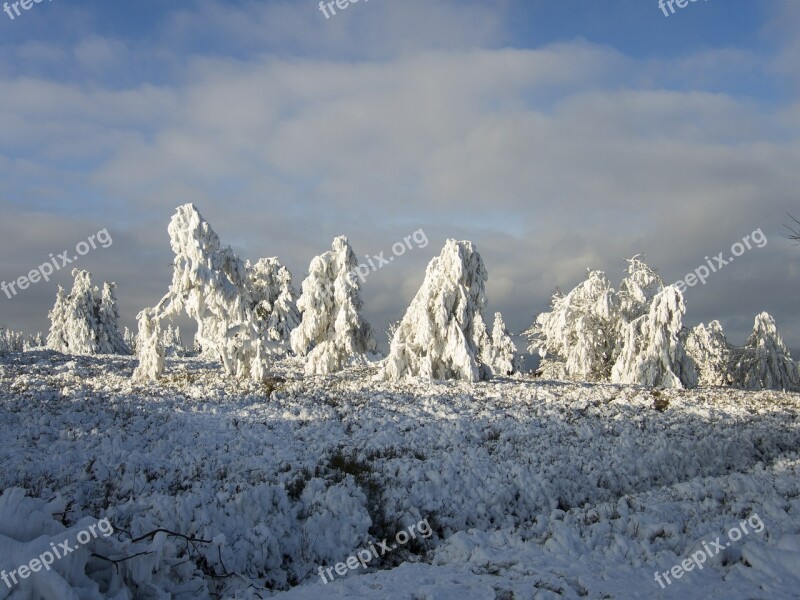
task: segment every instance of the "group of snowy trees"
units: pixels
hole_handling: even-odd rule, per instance
[[[192,204],[179,206],[167,227],[174,257],[172,285],[159,303],[138,313],[138,334],[119,332],[115,283],[104,283],[102,290],[92,286],[90,273],[74,270],[74,286],[69,295],[59,288],[46,344],[59,352],[90,354],[135,352],[140,359],[134,377],[140,380],[157,379],[163,372],[166,357],[187,355],[179,330],[170,323],[181,312],[196,321],[195,352],[220,361],[228,375],[260,381],[267,377],[271,360],[291,354],[304,358],[307,375],[324,375],[378,358],[373,331],[362,315],[360,283],[353,274],[358,260],[345,236],[334,238],[331,249],[312,260],[299,297],[293,288],[291,272],[274,257],[246,263],[220,243],[219,237]],[[528,332],[529,350],[542,356],[539,373],[547,378],[678,388],[702,385],[757,388],[800,389],[800,374],[768,313],[757,316],[753,334],[742,348],[728,343],[717,320],[688,331],[682,324],[685,306],[681,291],[665,283],[638,255],[629,260],[624,278],[616,291],[602,271],[589,271],[586,279],[567,294],[555,293],[549,311],[539,314]],[[485,286],[488,276],[483,260],[471,242],[450,240],[428,266],[424,281],[401,320],[391,328],[389,353],[380,366],[379,379],[395,381],[414,376],[430,380],[459,379],[472,382],[521,371],[522,361],[499,313],[495,313],[491,334],[487,326]],[[0,329],[0,352],[22,348],[22,339]]]
[[[55,304],[49,315],[51,327],[47,340],[47,347],[60,352],[76,354],[131,354],[119,330],[118,323],[119,315],[114,283],[104,283],[102,290],[92,285],[90,272],[74,269],[71,273],[75,279],[72,291],[68,295],[60,285]]]
[[[625,277],[616,292],[602,271],[589,271],[587,278],[566,295],[557,292],[553,297],[550,311],[538,315],[533,326],[525,333],[531,342],[528,350],[542,356],[540,371],[544,377],[585,381],[600,381],[670,388],[693,387],[697,385],[728,385],[753,389],[800,389],[800,377],[797,364],[792,360],[770,316],[764,312],[757,317],[753,333],[744,348],[736,348],[727,342],[717,320],[706,326],[700,325],[689,331],[681,325],[686,306],[681,293],[675,286],[666,286],[656,272],[637,256],[630,259]]]
[[[38,333],[30,336],[4,328],[0,327],[0,353],[21,352],[28,351],[35,348],[40,348],[44,347],[45,343],[44,337],[42,333]]]
[[[160,321],[184,311],[198,322],[197,339],[205,354],[220,358],[228,374],[260,380],[267,375],[270,359],[291,353],[304,358],[307,375],[323,375],[337,371],[350,364],[365,363],[377,356],[372,326],[363,319],[359,280],[353,275],[358,260],[345,236],[335,238],[330,250],[312,259],[298,299],[292,285],[291,273],[275,258],[261,259],[254,264],[244,263],[227,247],[223,248],[216,234],[192,204],[179,207],[168,228],[175,257],[173,281],[169,291],[157,306],[139,313],[139,332],[135,344],[141,362],[134,375],[138,379],[155,379],[163,372],[166,349]],[[469,242],[448,241],[440,257],[431,261],[424,284],[393,336],[390,353],[380,377],[397,380],[410,375],[439,379],[456,377],[474,381],[487,378],[493,373],[509,374],[520,366],[516,350],[498,312],[491,336],[484,323],[486,271],[481,258]]]

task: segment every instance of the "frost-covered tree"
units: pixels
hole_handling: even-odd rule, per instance
[[[506,327],[500,312],[496,312],[494,316],[494,322],[491,337],[490,366],[495,374],[504,375],[510,375],[520,370],[520,362],[516,347]]]
[[[150,366],[137,370],[137,378],[152,378],[160,376],[164,361],[158,361],[158,354],[164,351],[163,340],[151,333],[160,328],[153,324],[184,312],[197,322],[197,339],[206,352],[220,359],[227,373],[236,377],[260,380],[265,377],[270,345],[266,337],[264,323],[258,319],[249,276],[246,266],[230,247],[222,247],[217,235],[191,203],[177,208],[168,227],[171,247],[175,255],[172,286],[152,312],[139,314],[139,325],[147,328],[146,333],[141,330],[137,342],[140,360]]]
[[[763,312],[756,317],[753,332],[742,349],[733,374],[733,384],[747,389],[773,389],[791,391],[798,391],[800,387],[800,376],[798,366],[792,358],[777,329],[774,319],[767,312]]]
[[[165,352],[159,318],[156,309],[146,308],[138,314],[138,332],[136,343],[138,350],[139,363],[134,372],[133,379],[139,381],[145,381],[154,380],[161,376],[165,362]]]
[[[259,319],[266,323],[266,331],[268,339],[283,346],[289,346],[291,333],[299,325],[301,320],[299,311],[297,307],[297,295],[292,284],[292,276],[288,269],[279,262],[277,258],[265,258],[259,260],[252,266],[248,264],[248,270],[252,286],[256,312]]]
[[[46,346],[46,340],[42,332],[38,332],[29,336],[24,340],[23,345],[23,351],[28,351],[33,349],[42,348]]]
[[[375,351],[376,347],[371,327],[361,316],[363,303],[360,297],[360,284],[353,273],[357,263],[356,257],[345,236],[340,236],[334,239],[331,250],[313,259],[309,267],[309,274],[302,284],[302,290],[297,306],[302,316],[300,324],[291,332],[291,346],[296,355],[307,357],[305,371],[309,375],[330,373],[341,369],[348,362],[366,362],[370,353]]]
[[[681,292],[675,286],[668,286],[653,297],[648,314],[644,315],[625,325],[621,352],[613,367],[611,379],[613,383],[633,384],[653,387],[674,388],[694,387],[697,383],[697,376],[694,363],[686,354],[680,339],[680,335],[685,307]]]
[[[23,336],[20,334],[5,328],[0,328],[0,353],[17,352],[21,352],[25,350],[23,340]]]
[[[75,277],[72,291],[68,294],[59,286],[55,304],[49,315],[51,326],[47,341],[48,348],[59,352],[75,354],[129,354],[130,350],[125,343],[119,330],[117,301],[114,293],[115,283],[105,283],[102,290],[92,286],[91,275],[88,271],[74,269],[71,274]]]
[[[410,376],[416,376],[431,380],[459,379],[472,382],[489,378],[492,373],[490,367],[481,361],[488,351],[484,314],[486,305],[485,286],[488,276],[482,259],[471,242],[449,239],[446,243],[440,255],[432,260],[428,266],[423,284],[415,296],[396,330],[390,346],[390,352],[378,376],[386,380],[400,380]]]
[[[524,332],[530,341],[529,351],[539,353],[542,358],[540,368],[542,375],[548,378],[600,381],[608,379],[615,359],[618,353],[620,311],[618,298],[605,274],[600,271],[588,271],[586,279],[566,295],[557,292],[552,298],[551,311],[538,315],[532,328]]]
[[[715,320],[706,325],[699,324],[689,332],[684,343],[686,352],[696,364],[699,384],[705,386],[727,386],[733,383],[733,375],[732,371],[737,353],[736,348],[727,341],[720,323]]]
[[[620,284],[618,293],[619,305],[619,325],[622,330],[629,323],[648,313],[652,302],[656,295],[664,289],[663,279],[641,259],[641,255],[637,255],[628,260],[627,274]]]
[[[123,338],[127,346],[133,354],[137,354],[136,343],[136,333],[132,332],[126,325],[123,332]]]
[[[165,356],[170,357],[184,357],[187,355],[187,351],[183,343],[179,327],[168,324],[162,334],[162,341],[165,352]]]

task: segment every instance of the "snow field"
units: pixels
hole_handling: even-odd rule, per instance
[[[40,514],[24,531],[0,530],[4,569],[28,562],[20,545],[90,518],[108,517],[118,532],[96,553],[115,558],[147,553],[114,565],[85,553],[59,577],[79,598],[266,597],[283,589],[287,598],[673,598],[792,598],[800,580],[799,395],[714,388],[655,392],[626,385],[559,383],[520,378],[475,383],[377,382],[375,365],[352,367],[331,376],[305,377],[301,359],[276,362],[273,380],[262,383],[223,377],[217,363],[194,358],[169,358],[165,379],[156,384],[131,382],[136,359],[122,356],[72,357],[48,351],[6,355],[0,363],[0,472],[8,514]],[[419,538],[342,580],[321,584],[316,570],[339,563],[374,541],[390,537],[425,518],[433,528],[431,539]],[[754,513],[764,519],[765,531],[750,535],[662,591],[653,578]],[[159,533],[134,543],[131,539],[161,528],[182,536]]]

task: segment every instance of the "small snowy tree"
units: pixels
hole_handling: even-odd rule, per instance
[[[506,327],[500,312],[495,312],[491,339],[490,366],[495,374],[506,375],[510,375],[520,370],[520,362],[517,353],[517,349]]]
[[[339,370],[349,361],[366,362],[369,353],[375,351],[376,347],[371,328],[361,315],[363,303],[360,297],[360,285],[353,273],[358,260],[344,235],[333,239],[332,250],[312,259],[309,269],[309,274],[302,284],[302,293],[296,305],[302,315],[301,323],[291,332],[291,346],[296,355],[307,356],[305,371],[309,375],[330,373]]]
[[[685,306],[681,292],[675,286],[668,286],[652,299],[649,312],[629,323],[625,326],[621,352],[612,370],[611,382],[616,383],[631,384],[655,387],[674,388],[693,387],[698,383],[694,364],[686,354],[679,337],[682,327],[682,317],[685,312]]]
[[[47,341],[48,348],[64,353],[79,354],[129,354],[130,352],[119,331],[117,301],[113,290],[116,284],[105,283],[102,291],[92,286],[91,275],[88,271],[73,269],[72,274],[75,279],[72,290],[68,296],[59,285],[55,304],[49,315],[51,326]]]
[[[165,352],[160,324],[156,310],[152,308],[146,308],[138,314],[138,334],[136,342],[139,363],[133,374],[133,379],[137,381],[145,381],[156,380],[163,372],[165,360]]]
[[[179,327],[168,324],[162,335],[162,343],[167,357],[185,357],[187,352],[182,340]]]
[[[767,312],[763,312],[756,317],[753,332],[743,348],[733,373],[733,385],[753,390],[770,389],[797,391],[800,387],[800,375],[797,364],[793,360],[778,331],[774,320]]]
[[[137,354],[136,341],[136,334],[133,332],[126,326],[123,332],[123,338],[127,346],[133,354]]]
[[[484,317],[486,301],[485,286],[488,276],[482,259],[471,242],[449,239],[446,243],[440,255],[432,260],[427,268],[425,279],[396,330],[390,346],[390,352],[378,376],[385,380],[400,380],[412,375],[432,380],[459,379],[473,382],[491,377],[491,368],[480,360],[489,351]]]
[[[268,339],[283,346],[289,346],[291,333],[299,325],[301,320],[299,311],[297,307],[297,295],[292,285],[292,276],[288,269],[279,262],[277,258],[264,258],[252,265],[247,265],[253,291],[253,299],[258,318],[266,323],[266,332]]]
[[[557,292],[553,297],[550,312],[539,314],[532,328],[524,333],[531,341],[529,352],[538,352],[543,359],[540,368],[542,375],[548,378],[600,381],[608,379],[615,359],[618,353],[619,305],[617,297],[604,273],[600,271],[588,271],[587,279],[565,296]]]
[[[695,363],[697,367],[699,385],[706,386],[726,386],[732,384],[732,376],[733,362],[736,355],[736,350],[726,339],[719,321],[714,320],[707,325],[699,324],[689,332],[684,344],[686,352]]]

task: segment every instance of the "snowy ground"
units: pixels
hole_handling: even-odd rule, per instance
[[[36,557],[49,544],[95,519],[110,518],[117,534],[96,540],[11,589],[0,582],[0,597],[27,598],[365,598],[489,600],[572,598],[719,598],[749,600],[800,599],[800,394],[703,389],[661,393],[625,386],[568,384],[527,379],[503,379],[477,385],[372,383],[375,367],[352,369],[332,377],[304,378],[300,364],[289,360],[275,367],[280,380],[269,386],[223,380],[214,364],[195,359],[170,359],[163,385],[135,385],[129,380],[136,360],[125,357],[72,357],[46,351],[0,357],[0,566],[8,572]],[[333,565],[427,518],[434,534],[414,540],[326,585],[318,576],[318,567]],[[764,524],[763,532],[752,531],[662,590],[653,573],[667,571],[755,514]],[[159,528],[165,531],[132,541]]]

